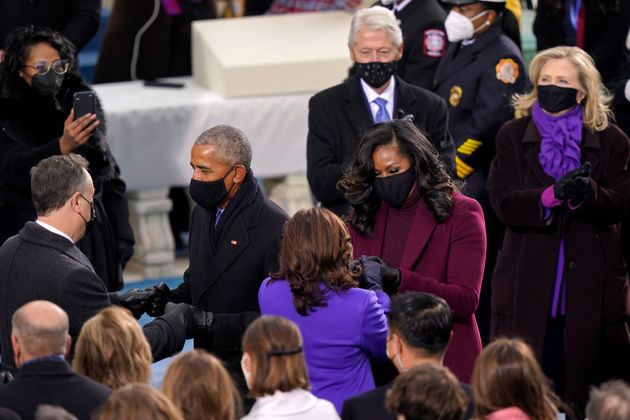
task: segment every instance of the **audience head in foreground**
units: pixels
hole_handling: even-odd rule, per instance
[[[417,364],[424,362],[432,362],[442,365],[444,356],[452,335],[453,319],[453,313],[445,300],[432,294],[420,292],[408,292],[397,296],[393,299],[388,318],[388,326],[387,354],[396,368],[401,372]]]
[[[98,413],[96,417],[97,420],[184,420],[184,418],[177,407],[161,392],[147,384],[135,383],[125,385],[115,390],[107,400]]]
[[[589,402],[586,407],[586,417],[590,420],[623,420],[630,419],[630,386],[626,383],[620,380],[612,380],[591,389]]]
[[[179,408],[186,419],[193,420],[197,419],[216,420],[234,420],[242,416],[242,405],[240,397],[231,377],[219,359],[203,350],[195,349],[179,356],[169,365],[163,382],[162,389],[165,395]]]
[[[462,420],[467,404],[467,398],[456,378],[448,369],[435,364],[427,363],[412,368],[400,374],[396,379],[386,398],[386,405],[389,410],[397,415],[398,420]]]
[[[273,418],[273,416],[282,415],[287,419],[298,419],[306,415],[334,419],[339,418],[331,402],[317,398],[308,391],[310,387],[306,363],[302,347],[303,341],[298,327],[291,321],[285,318],[274,316],[261,316],[248,327],[243,338],[243,349],[242,368],[251,395],[257,399],[247,418]]]
[[[509,415],[515,418],[527,418],[539,420],[555,420],[557,415],[556,397],[549,388],[545,377],[531,348],[520,339],[498,339],[482,350],[482,352],[476,362],[472,380],[472,386],[477,418],[490,420],[505,418]]]
[[[152,360],[151,349],[140,325],[128,310],[117,306],[111,306],[102,310],[86,322],[82,327],[75,348],[75,353],[72,365],[77,372],[87,376],[113,389],[118,388],[126,384],[136,382],[147,383],[150,377]]]
[[[58,306],[51,302],[39,300],[27,303],[15,312],[12,318],[12,342],[15,364],[18,368],[30,360],[51,356],[65,357],[70,350],[71,340],[68,333],[69,323],[67,314]]]

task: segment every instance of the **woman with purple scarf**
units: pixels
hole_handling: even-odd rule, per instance
[[[514,103],[519,118],[507,122],[498,133],[496,141],[497,154],[492,165],[487,187],[495,212],[507,228],[492,281],[492,336],[520,336],[533,346],[557,393],[580,411],[585,406],[589,386],[612,376],[629,377],[630,345],[625,305],[628,288],[628,272],[621,253],[619,229],[630,199],[630,176],[628,169],[630,142],[623,132],[609,121],[609,98],[590,56],[578,47],[557,47],[537,53],[530,66],[531,92],[515,96]]]

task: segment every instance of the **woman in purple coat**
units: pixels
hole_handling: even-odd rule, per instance
[[[339,185],[354,211],[350,221],[352,242],[356,255],[369,255],[368,259],[379,261],[385,290],[391,293],[413,290],[432,293],[445,299],[454,312],[453,336],[443,361],[457,376],[461,382],[469,383],[474,362],[481,349],[481,342],[474,314],[478,303],[485,259],[486,243],[483,212],[476,201],[461,194],[447,173],[431,143],[407,118],[373,126],[361,139],[355,161]]]
[[[370,357],[387,361],[386,350],[387,325],[386,316],[390,306],[389,297],[382,291],[378,264],[363,260],[363,269],[351,262],[353,252],[348,231],[342,220],[329,210],[320,208],[299,211],[287,222],[281,242],[279,256],[279,271],[263,282],[259,291],[259,303],[262,314],[284,316],[297,324],[303,336],[303,346],[313,393],[318,397],[331,401],[339,413],[344,400],[374,388],[374,382],[370,366]],[[366,289],[357,288],[359,280]]]
[[[536,351],[546,375],[554,381],[556,394],[584,408],[590,386],[612,376],[629,378],[630,346],[627,321],[624,313],[628,288],[628,272],[622,256],[619,225],[625,216],[630,199],[629,140],[619,128],[609,122],[609,97],[606,93],[592,58],[578,47],[557,47],[537,53],[530,65],[531,91],[516,98],[517,112],[523,117],[507,122],[497,134],[496,157],[492,164],[487,189],[497,215],[507,228],[492,280],[492,335],[522,336]]]

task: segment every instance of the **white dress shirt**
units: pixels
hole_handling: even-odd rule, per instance
[[[39,220],[34,221],[42,227],[51,232],[61,236],[67,239],[72,243],[74,244],[74,241],[68,235],[56,228],[46,223]]]

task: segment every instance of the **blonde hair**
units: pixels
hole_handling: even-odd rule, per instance
[[[304,353],[302,349],[302,337],[298,328],[291,320],[277,316],[260,316],[245,331],[243,339],[243,351],[249,354],[251,361],[251,367],[250,396],[255,397],[261,397],[265,395],[272,395],[277,391],[287,392],[296,389],[306,389],[310,387]]]
[[[495,411],[512,406],[519,408],[531,418],[538,420],[555,420],[557,414],[556,397],[549,389],[545,378],[531,348],[521,340],[500,338],[493,342],[483,349],[475,363],[472,379],[472,389],[475,406],[475,416],[483,420],[489,414]]]
[[[584,126],[593,131],[601,131],[607,128],[609,124],[609,118],[613,115],[609,107],[612,98],[603,85],[600,74],[596,68],[593,59],[584,51],[577,47],[559,46],[539,52],[533,59],[529,68],[529,75],[532,86],[532,90],[528,93],[514,95],[512,103],[519,117],[530,115],[532,107],[538,97],[537,86],[542,67],[551,59],[566,59],[574,65],[578,73],[578,78],[581,89],[587,95],[584,103],[583,118]]]
[[[242,416],[242,408],[239,394],[230,375],[220,361],[212,355],[202,350],[193,350],[183,354],[175,359],[169,366],[166,372],[162,387],[164,394],[172,400],[179,408],[186,419],[193,420],[197,419],[218,420],[234,420]]]
[[[93,379],[113,389],[117,388],[132,382],[148,382],[151,372],[152,355],[150,347],[139,324],[129,311],[121,307],[111,306],[102,310],[86,322],[81,329],[76,345],[75,354],[72,365],[76,371]]]
[[[98,420],[134,420],[138,419],[147,420],[185,420],[177,407],[161,392],[146,384],[138,383],[126,385],[115,390],[106,401],[104,405],[99,409],[96,418]]]

